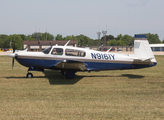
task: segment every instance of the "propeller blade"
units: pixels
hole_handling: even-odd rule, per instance
[[[14,37],[14,42],[13,49],[13,53],[15,53],[15,39]]]
[[[12,60],[12,69],[13,71],[14,63],[15,54]],[[14,54],[15,52],[15,38],[14,38],[13,51]]]
[[[14,57],[12,60],[12,69],[13,71],[14,63]]]

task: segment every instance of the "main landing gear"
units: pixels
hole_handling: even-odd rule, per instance
[[[62,70],[61,69],[61,73],[63,76],[64,74],[67,79],[71,79],[75,78],[75,73],[78,71],[74,70],[64,70],[66,71]]]
[[[29,67],[29,68],[27,72],[28,72],[26,76],[28,78],[32,78],[33,76],[33,74],[28,71],[38,71],[43,72],[44,72],[44,69],[35,68],[33,67]]]

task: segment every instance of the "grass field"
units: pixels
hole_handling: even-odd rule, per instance
[[[34,78],[26,78],[27,68],[21,65],[15,61],[15,65],[12,71],[11,63],[12,59],[6,56],[0,56],[0,119],[3,120],[22,120],[26,119],[35,120],[41,119],[45,120],[58,119],[82,120],[99,119],[97,120],[112,119],[120,120],[133,119],[140,119],[145,120],[156,119],[160,120],[164,119],[164,56],[156,56],[157,61],[158,63],[156,67],[134,70],[112,71],[93,72],[89,73],[85,72],[78,72],[75,79],[67,79],[63,76],[57,71],[46,70],[45,73],[39,72],[33,72]]]

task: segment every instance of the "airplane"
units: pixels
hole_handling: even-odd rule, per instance
[[[94,71],[116,70],[137,69],[151,67],[156,66],[157,62],[149,45],[146,35],[140,35],[138,34],[134,36],[134,53],[132,54],[126,54],[107,52],[98,51],[84,48],[66,46],[69,44],[69,40],[64,46],[59,46],[57,45],[49,47],[41,52],[31,52],[27,51],[15,52],[15,49],[12,54],[8,54],[9,57],[13,58],[12,65],[12,69],[14,65],[14,59],[16,60],[22,65],[29,68],[26,76],[28,78],[32,78],[33,76],[34,75],[28,71],[38,71],[44,72],[44,69],[60,70],[63,76],[64,74],[67,79],[71,79],[75,78],[75,73],[79,71],[89,71],[87,72]]]

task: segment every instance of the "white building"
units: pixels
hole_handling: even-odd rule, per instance
[[[164,52],[164,44],[150,44],[150,46],[153,52],[161,52],[159,51]]]

